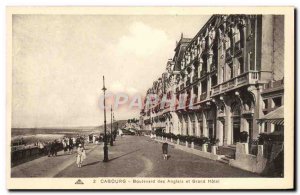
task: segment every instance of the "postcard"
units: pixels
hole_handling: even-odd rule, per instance
[[[7,188],[12,190],[33,189],[88,189],[103,190],[128,189],[171,190],[206,189],[210,190],[231,189],[266,189],[273,190],[294,189],[294,41],[294,7],[7,7],[7,141],[6,146]]]

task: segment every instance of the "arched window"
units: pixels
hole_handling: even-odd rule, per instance
[[[253,104],[253,100],[252,102],[250,98],[248,98],[244,100],[243,103],[243,107],[245,111],[251,111],[254,106]]]
[[[240,104],[235,102],[236,103],[233,103],[231,107],[233,117],[234,116],[240,116],[241,115],[241,111]]]

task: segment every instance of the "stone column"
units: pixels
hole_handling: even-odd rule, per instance
[[[207,111],[203,111],[203,135],[204,137],[208,137],[208,133],[207,120],[206,121],[207,117]]]
[[[225,119],[225,136],[224,143],[225,141],[224,145],[231,145],[232,141],[232,121],[230,107],[226,105],[225,106],[225,110],[226,114]]]
[[[169,133],[169,119],[166,119],[166,123],[165,121],[166,125],[166,133]]]
[[[193,134],[192,131],[192,120],[190,114],[187,114],[188,124],[188,135],[192,135]]]
[[[200,136],[200,130],[198,118],[197,114],[194,113],[195,121],[195,135],[193,136]]]
[[[199,82],[198,85],[198,91],[197,98],[197,102],[200,102],[201,90],[201,82]]]
[[[179,118],[176,112],[170,112],[171,116],[171,120],[173,125],[172,126],[173,130],[172,128],[172,132],[176,135],[179,134],[179,125],[178,127],[179,122]]]
[[[223,145],[223,129],[224,127],[222,122],[219,118],[216,123],[216,138],[219,139],[219,145]]]

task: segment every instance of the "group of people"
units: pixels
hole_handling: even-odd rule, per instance
[[[83,160],[86,158],[85,150],[84,148],[85,142],[85,138],[86,137],[77,135],[76,137],[68,137],[66,136],[59,140],[56,139],[52,141],[44,142],[39,141],[34,144],[34,145],[38,147],[40,151],[40,154],[45,154],[49,157],[56,157],[58,152],[58,151],[63,150],[65,155],[66,154],[72,154],[75,149],[77,153],[76,158],[76,162],[78,166],[78,167],[82,167]]]
[[[78,148],[80,144],[83,146],[84,146],[85,140],[85,138],[81,136],[77,135],[77,137],[64,137],[62,140],[62,145],[64,153],[72,154],[75,147]]]
[[[49,141],[47,145],[46,146],[46,151],[48,155],[48,157],[53,156],[51,157],[56,157],[58,152],[61,148],[61,143],[57,140],[55,138],[55,140],[51,142]]]
[[[81,169],[83,161],[86,157],[85,149],[84,146],[85,142],[85,138],[81,136],[77,135],[76,139],[74,136],[73,138],[69,137],[64,137],[62,141],[64,153],[68,153],[67,152],[72,155],[74,147],[76,147],[77,152],[76,159],[76,163],[79,169],[80,167]]]

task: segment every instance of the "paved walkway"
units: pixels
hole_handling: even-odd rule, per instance
[[[207,159],[172,148],[169,148],[170,159],[163,161],[161,148],[161,144],[154,141],[147,137],[128,136],[126,137],[120,138],[115,142],[115,146],[109,147],[109,157],[110,161],[106,163],[102,162],[103,158],[103,146],[97,145],[90,146],[87,152],[87,159],[85,160],[82,168],[78,168],[75,163],[75,155],[59,156],[54,158],[43,157],[44,159],[39,159],[29,162],[30,166],[25,164],[13,168],[13,172],[12,177],[20,177],[21,175],[27,177],[258,177],[258,175],[232,167],[228,165]]]
[[[71,165],[75,163],[76,157],[76,153],[74,149],[73,154],[64,154],[64,152],[63,151],[59,152],[57,157],[50,157],[46,156],[24,163],[19,165],[12,168],[11,173],[11,177],[53,177],[58,173]],[[85,152],[89,153],[94,150],[97,146],[91,144],[86,146],[87,151]]]

